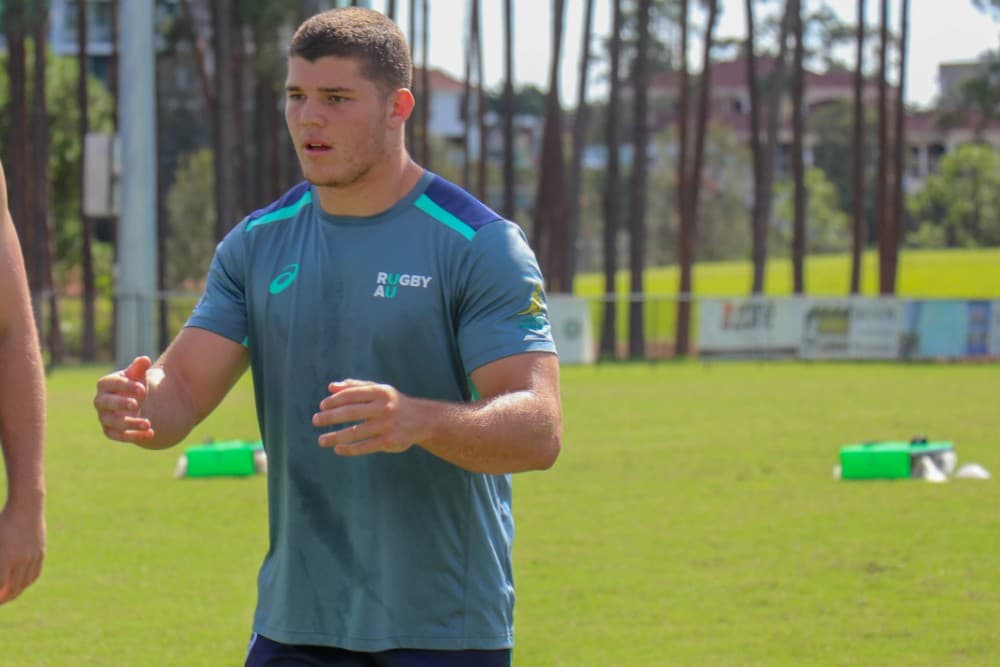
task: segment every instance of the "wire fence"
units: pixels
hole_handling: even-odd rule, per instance
[[[635,294],[576,297],[578,309],[572,319],[556,317],[555,294],[549,303],[553,332],[562,355],[565,340],[578,344],[586,358],[593,361],[664,360],[677,357],[677,325],[681,303],[689,303],[688,355],[766,358],[773,356],[812,358],[947,359],[1000,360],[1000,299],[850,299],[831,297],[721,297]],[[46,361],[50,367],[84,362],[111,363],[115,358],[115,310],[113,297],[104,293],[93,301],[93,337],[88,348],[84,324],[84,297],[49,292],[36,295],[35,310]],[[144,352],[153,356],[160,354],[183,327],[201,295],[194,291],[157,292],[152,310],[155,348]],[[641,340],[630,336],[634,321],[642,327]],[[611,315],[613,326],[604,322]]]
[[[603,360],[624,360],[637,358],[630,349],[629,336],[631,309],[637,304],[641,305],[644,337],[641,359],[654,360],[672,358],[675,352],[675,333],[679,298],[674,295],[638,295],[593,296],[587,299],[594,357]],[[95,297],[93,309],[93,340],[91,353],[85,351],[84,298],[81,294],[55,293],[49,291],[35,295],[35,313],[46,360],[50,366],[86,362],[111,363],[115,357],[115,309],[113,296],[105,294]],[[148,351],[154,355],[161,353],[183,327],[200,296],[200,292],[186,291],[157,292],[153,310],[157,349]],[[609,340],[603,348],[601,335],[605,315],[610,305],[614,311],[614,354],[602,352],[604,348],[611,349]],[[697,341],[698,301],[691,299],[691,340]]]
[[[93,338],[90,352],[86,351],[85,300],[83,295],[47,292],[33,296],[37,324],[46,362],[50,366],[87,362],[110,363],[115,359],[116,314],[115,299],[109,295],[97,295],[93,301]],[[154,356],[163,351],[172,339],[183,327],[200,296],[198,292],[167,291],[155,293],[154,316],[156,349],[148,352]]]

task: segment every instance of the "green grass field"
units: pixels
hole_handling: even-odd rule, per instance
[[[898,295],[902,297],[927,298],[965,298],[1000,297],[1000,247],[956,250],[905,250],[899,255]],[[749,294],[753,268],[748,261],[696,263],[693,275],[694,293],[698,296],[737,296]],[[808,257],[805,262],[805,292],[811,296],[847,296],[850,284],[850,258],[846,255],[819,255]],[[792,293],[792,266],[789,258],[771,259],[766,266],[765,293],[772,296],[784,296]],[[672,296],[677,294],[679,280],[677,266],[648,269],[645,275],[645,290],[649,295]],[[862,295],[877,296],[878,259],[875,251],[866,251],[862,264]],[[604,293],[604,277],[598,274],[586,274],[578,277],[575,291],[582,296],[598,296]],[[623,271],[616,276],[616,291],[620,294],[628,294],[629,276]]]
[[[717,665],[994,665],[1000,643],[1000,574],[993,559],[1000,548],[1000,488],[997,481],[953,480],[941,486],[918,481],[838,482],[830,476],[841,444],[922,434],[954,442],[961,463],[975,461],[1000,475],[1000,365],[980,365],[688,362],[563,368],[566,431],[563,455],[552,470],[515,477],[517,610],[515,664],[524,667]],[[180,451],[148,452],[103,440],[90,406],[94,382],[105,367],[58,370],[49,380],[48,509],[49,553],[42,579],[20,599],[0,608],[0,662],[4,667],[101,665],[213,667],[242,664],[254,603],[256,570],[266,547],[264,479],[174,480],[171,473]],[[256,438],[251,385],[247,377],[191,438]]]

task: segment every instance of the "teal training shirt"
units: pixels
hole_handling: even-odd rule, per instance
[[[405,647],[450,650],[512,647],[514,594],[511,567],[512,528],[510,475],[472,474],[415,446],[404,453],[343,458],[316,443],[323,430],[310,423],[331,382],[348,377],[386,383],[411,396],[450,401],[471,401],[476,393],[468,376],[474,369],[505,356],[532,351],[556,352],[550,333],[540,270],[519,226],[502,218],[460,188],[427,171],[412,192],[385,213],[363,218],[330,216],[320,209],[314,188],[304,182],[236,226],[217,247],[203,295],[186,325],[209,330],[248,346],[259,424],[267,454],[270,544],[259,574],[254,631],[279,642],[330,645],[363,652]]]

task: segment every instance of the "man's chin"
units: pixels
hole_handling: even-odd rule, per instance
[[[326,175],[327,176],[319,176],[306,173],[304,176],[306,181],[312,185],[318,187],[329,187],[334,188],[341,187],[346,184],[344,180]]]
[[[336,176],[328,174],[318,174],[305,172],[304,177],[310,184],[317,187],[340,188],[350,186],[359,180],[363,174],[351,174]]]

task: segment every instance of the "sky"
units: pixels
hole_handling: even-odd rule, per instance
[[[937,70],[939,62],[974,61],[983,51],[1000,48],[1000,22],[974,8],[971,0],[910,0],[910,31],[906,92],[907,103],[926,108],[934,101],[937,91]],[[515,85],[534,84],[543,89],[548,88],[551,29],[551,0],[514,0]],[[432,67],[444,70],[459,79],[464,77],[464,46],[468,0],[431,0],[430,5],[430,34],[428,59]],[[566,0],[566,16],[560,77],[560,93],[564,106],[575,105],[582,29],[584,0]],[[498,90],[503,78],[503,0],[482,0],[484,40],[484,80],[488,89]],[[742,37],[745,32],[743,0],[721,0],[723,11],[716,30],[719,37]],[[598,47],[609,33],[611,0],[594,0],[594,15],[592,48]],[[857,0],[828,0],[829,4],[842,19],[854,24]],[[879,0],[866,0],[867,23],[873,27],[878,23]],[[397,0],[397,20],[406,32],[408,26],[408,0]],[[890,25],[898,27],[900,1],[890,2]],[[605,88],[594,77],[590,82],[591,97],[601,95]],[[704,32],[704,17],[695,15],[694,34]],[[691,62],[694,67],[700,66],[697,45],[693,45]],[[372,8],[385,10],[386,0],[371,0]],[[845,57],[849,64],[854,59],[852,50]],[[807,4],[818,4],[818,0],[802,0]]]

